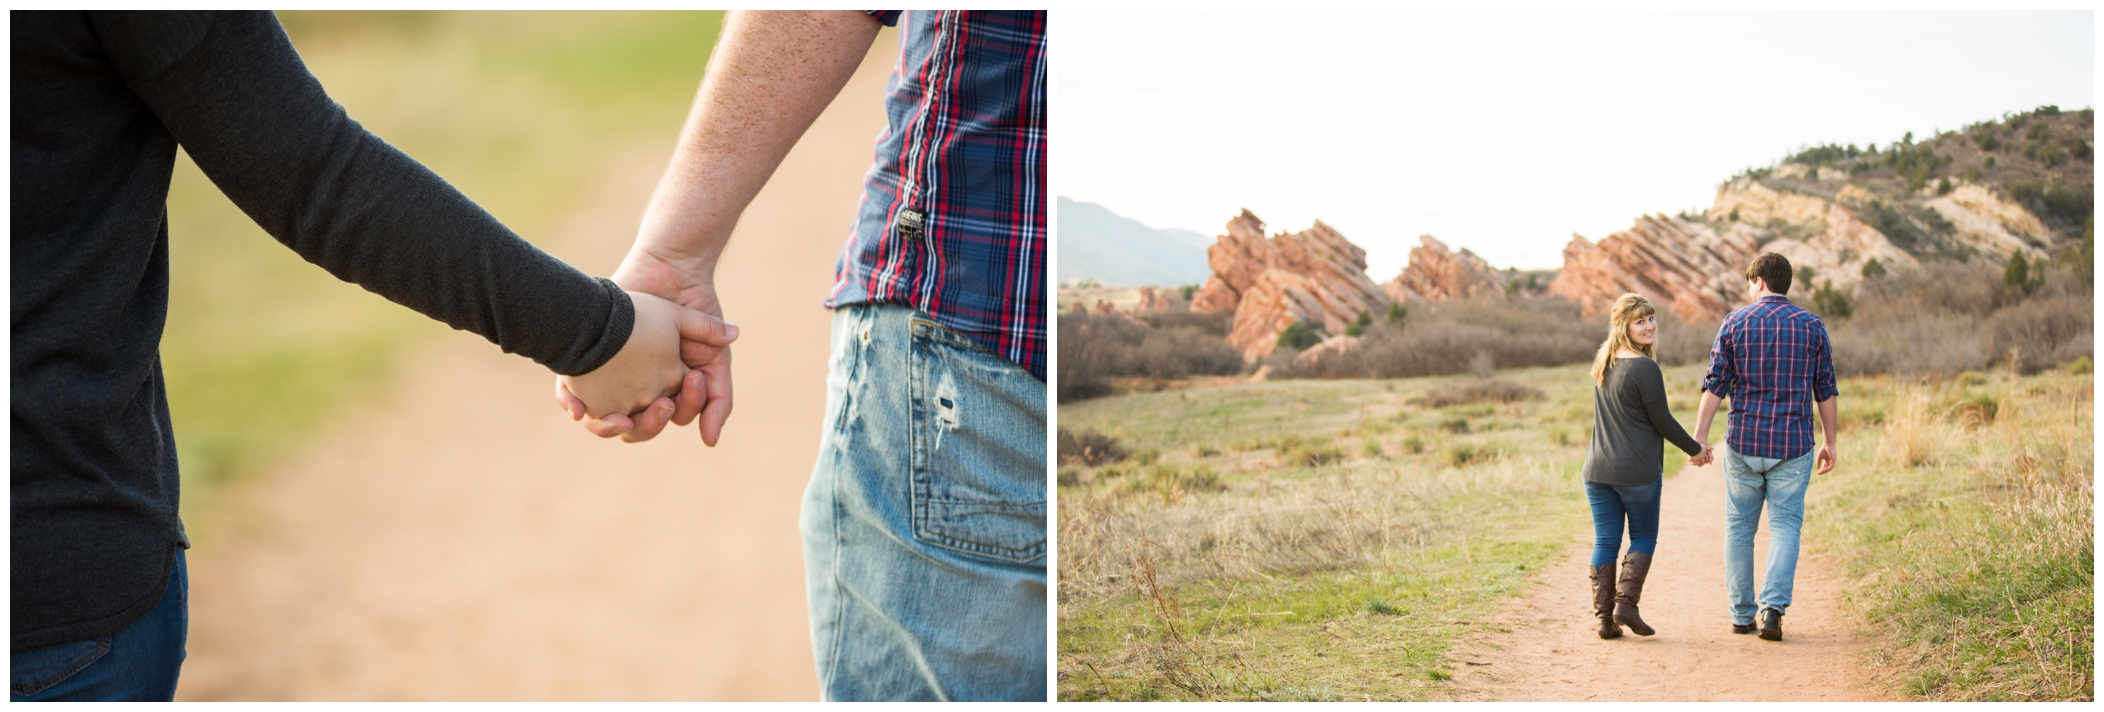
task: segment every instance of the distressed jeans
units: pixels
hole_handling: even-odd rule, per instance
[[[1727,447],[1723,449],[1726,504],[1725,581],[1730,601],[1730,613],[1734,623],[1751,624],[1758,610],[1770,608],[1786,612],[1791,601],[1804,509],[1804,498],[1813,468],[1813,452],[1786,459],[1745,456]],[[1756,603],[1752,581],[1754,541],[1764,503],[1768,509],[1769,541],[1765,580]]]
[[[908,306],[863,304],[840,307],[833,318],[825,429],[800,518],[816,666],[825,700],[1047,700],[1046,544],[1046,385],[1021,368]]]

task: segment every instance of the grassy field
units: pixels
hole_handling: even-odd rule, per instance
[[[280,15],[305,62],[355,120],[427,165],[529,240],[549,249],[545,236],[562,217],[578,209],[591,179],[640,146],[658,146],[668,154],[720,27],[720,13],[557,13],[287,12]],[[162,353],[184,475],[185,519],[204,519],[218,485],[250,475],[387,379],[407,345],[423,338],[469,338],[310,266],[257,228],[185,158],[179,161],[169,200],[172,281],[170,313]]]
[[[1445,656],[1458,635],[1494,611],[1589,520],[1577,473],[1589,436],[1592,397],[1583,365],[1504,372],[1475,391],[1489,401],[1467,402],[1471,376],[1387,381],[1194,382],[1061,406],[1063,452],[1086,445],[1092,463],[1073,457],[1059,469],[1059,667],[1061,700],[1439,700],[1454,663]],[[2035,377],[1971,374],[1937,385],[1854,379],[1843,384],[1844,468],[1812,488],[1808,535],[1862,581],[1848,600],[1878,643],[1868,666],[1900,694],[1937,699],[2087,699],[2090,695],[2090,375],[2051,371]],[[1699,366],[1665,369],[1677,415],[1691,424]]]
[[[1842,396],[1856,416],[1843,418],[1847,465],[1814,482],[1805,536],[1820,539],[1856,581],[1847,600],[1883,642],[1870,665],[1898,694],[1930,700],[2093,700],[2093,477],[2093,377],[2084,368],[2022,377],[2005,373],[1968,373],[1948,381],[1925,383],[1886,379],[1846,381]]]

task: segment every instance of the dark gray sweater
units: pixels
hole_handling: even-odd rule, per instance
[[[273,15],[266,12],[11,12],[11,47],[11,618],[13,651],[108,635],[145,615],[162,594],[178,548],[188,546],[177,517],[179,469],[157,351],[166,316],[169,277],[166,199],[178,144],[228,197],[273,237],[333,275],[566,374],[588,373],[624,346],[633,320],[632,303],[610,282],[593,279],[535,249],[429,170],[352,122],[306,69]]]
[[[1684,430],[1668,409],[1662,373],[1656,362],[1648,358],[1616,358],[1595,392],[1595,424],[1583,475],[1586,481],[1619,486],[1649,485],[1661,478],[1664,454],[1663,445],[1669,439],[1692,457],[1701,453],[1701,445]]]

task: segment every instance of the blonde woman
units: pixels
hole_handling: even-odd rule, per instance
[[[1620,637],[1623,625],[1639,635],[1648,636],[1656,632],[1639,616],[1638,605],[1657,539],[1665,440],[1669,440],[1690,455],[1692,464],[1707,464],[1711,453],[1680,426],[1668,409],[1662,373],[1654,358],[1657,333],[1656,307],[1647,299],[1634,293],[1618,297],[1610,313],[1611,328],[1596,357],[1590,374],[1595,382],[1595,421],[1583,477],[1595,524],[1595,545],[1590,564],[1594,611],[1600,623],[1599,636],[1604,639]],[[1626,522],[1630,543],[1618,579],[1613,568]]]

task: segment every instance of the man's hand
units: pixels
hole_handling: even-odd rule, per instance
[[[1817,465],[1816,474],[1826,474],[1832,470],[1837,460],[1835,444],[1838,434],[1838,405],[1836,396],[1829,396],[1826,400],[1816,403],[1816,410],[1820,425],[1824,435],[1824,442],[1814,459]]]
[[[1689,464],[1696,467],[1703,467],[1708,465],[1713,461],[1714,453],[1714,449],[1708,445],[1704,445],[1702,451],[1689,459]]]
[[[739,217],[797,141],[845,85],[865,56],[882,26],[860,11],[737,11],[727,16],[699,91],[669,165],[652,196],[633,247],[612,280],[626,289],[650,293],[721,319],[714,278],[716,265]],[[683,339],[680,347],[682,359],[691,369],[676,401],[663,401],[632,415],[611,414],[585,423],[594,434],[636,442],[653,438],[669,423],[684,425],[699,415],[703,442],[714,447],[731,412],[730,353],[723,344]],[[568,396],[559,391],[558,400],[578,418]]]
[[[625,442],[638,442],[654,436],[669,423],[686,424],[700,414],[704,421],[704,438],[711,446],[730,410],[729,371],[729,344],[738,337],[738,327],[722,322],[715,313],[674,304],[645,291],[630,291],[638,316],[628,344],[608,365],[583,376],[558,378],[557,403],[575,420],[590,416],[586,429],[603,438],[620,436]],[[652,392],[639,388],[637,378],[609,384],[630,363],[647,363],[661,370],[649,378],[662,381],[667,373],[675,377]],[[712,293],[687,295],[692,302],[715,307]]]

